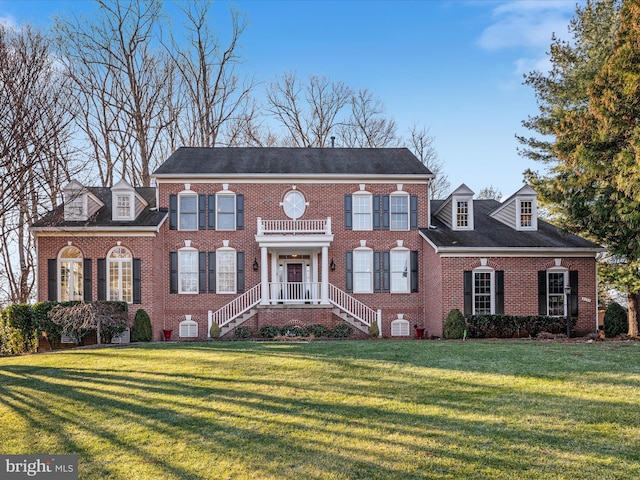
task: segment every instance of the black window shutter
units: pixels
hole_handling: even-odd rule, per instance
[[[418,195],[410,195],[410,229],[418,229]]]
[[[216,256],[215,251],[209,251],[208,254],[208,288],[210,293],[216,293]]]
[[[206,262],[207,252],[198,252],[198,256],[199,274],[198,278],[199,286],[199,293],[206,293],[206,283],[207,275]]]
[[[48,259],[47,263],[48,273],[47,271],[48,285],[48,301],[57,301],[57,259]]]
[[[382,254],[382,292],[390,292],[390,252],[385,250]]]
[[[245,253],[242,251],[238,251],[237,254],[236,273],[237,271],[237,293],[242,293],[245,289]]]
[[[382,230],[390,230],[390,199],[389,195],[383,195],[382,198]]]
[[[170,252],[169,257],[170,255],[170,293],[178,293],[178,252]]]
[[[132,300],[134,304],[142,304],[141,293],[142,280],[141,263],[141,258],[134,258],[133,261],[133,298]]]
[[[504,314],[504,271],[500,270],[495,272],[495,314]]]
[[[92,302],[92,259],[83,259],[83,297],[85,302]]]
[[[352,230],[352,195],[348,194],[345,194],[344,199],[344,212],[345,230]]]
[[[464,271],[463,276],[464,274],[464,315],[467,316],[473,313],[473,271]]]
[[[169,196],[169,228],[176,231],[178,222],[177,211],[177,195],[173,194]]]
[[[373,230],[380,230],[381,226],[381,220],[380,216],[381,208],[381,202],[380,195],[374,195],[372,199],[373,201]]]
[[[198,230],[205,230],[206,226],[206,210],[207,196],[199,193],[198,198]]]
[[[418,251],[411,251],[410,255],[411,267],[411,292],[415,293],[419,291],[419,266],[418,259],[419,261]]]
[[[215,206],[215,195],[208,195],[208,216],[207,229],[214,230],[215,228],[216,211]]]
[[[244,194],[236,194],[236,230],[244,230]]]
[[[106,300],[106,259],[102,258],[97,260],[97,277],[98,281],[97,290],[98,300],[102,301]]]
[[[571,317],[578,317],[578,271],[569,271],[569,285],[571,288],[571,293],[569,296],[569,310]]]
[[[353,292],[353,251],[347,251],[345,261],[345,271],[346,275],[345,280],[345,290],[348,292]]]
[[[381,279],[382,275],[381,266],[381,258],[382,252],[374,251],[373,253],[374,273],[373,282],[373,286],[374,292],[381,292]]]
[[[542,271],[538,271],[538,315],[547,315],[548,312],[547,307],[547,274],[545,270],[540,270]]]

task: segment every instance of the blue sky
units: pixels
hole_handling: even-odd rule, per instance
[[[521,84],[524,72],[548,67],[547,54],[552,34],[568,39],[567,25],[575,12],[576,0],[493,1],[489,0],[445,1],[426,0],[418,1],[322,1],[216,0],[214,23],[219,26],[222,39],[229,25],[228,9],[230,4],[246,15],[250,25],[241,40],[244,72],[266,82],[287,71],[296,72],[302,79],[313,73],[342,81],[354,89],[366,88],[385,103],[387,116],[394,118],[403,134],[416,122],[429,128],[453,189],[463,182],[476,192],[492,184],[508,197],[522,185],[522,172],[527,168],[542,168],[518,155],[515,135],[525,133],[520,122],[537,111],[533,90]],[[45,27],[51,24],[50,16],[91,13],[94,3],[83,0],[0,0],[0,17],[14,24],[32,23]],[[173,2],[164,0],[168,8]]]

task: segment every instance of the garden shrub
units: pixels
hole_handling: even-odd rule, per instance
[[[233,333],[234,331],[234,337],[238,339],[247,339],[252,337],[253,335],[251,330],[249,327],[243,326],[241,325],[234,328]]]
[[[628,331],[628,319],[626,310],[619,304],[613,301],[606,309],[603,322],[604,322],[603,328],[606,337],[609,338],[615,337],[621,334],[626,334]]]
[[[448,314],[444,326],[444,337],[448,339],[462,339],[464,336],[466,328],[466,324],[465,319],[463,315],[459,309],[452,309]]]
[[[129,307],[126,302],[99,301],[94,303],[74,302],[58,303],[48,313],[49,320],[61,327],[61,333],[74,339],[75,343],[82,344],[83,339],[89,331],[100,329],[100,336],[104,343],[110,342],[112,337],[121,333],[126,329],[128,320],[127,312]]]
[[[15,304],[7,306],[0,314],[0,334],[1,342],[0,347],[3,354],[17,354],[37,351],[38,341],[37,330],[33,318],[33,314],[32,307],[27,304]]]
[[[212,338],[219,338],[221,332],[220,327],[216,322],[212,322],[212,324],[209,331],[209,336]]]
[[[260,336],[266,339],[272,339],[279,335],[280,335],[280,328],[274,325],[268,324],[264,324],[259,328],[259,332],[258,332]]]
[[[545,332],[556,335],[566,333],[566,317],[544,316],[486,315],[471,315],[466,319],[469,338],[508,338],[528,336],[535,337],[541,332]],[[577,322],[577,318],[571,318],[571,328],[574,328]]]
[[[353,332],[353,328],[348,323],[344,322],[344,323],[339,324],[332,329],[331,333],[334,338],[346,338],[351,336]]]
[[[331,330],[325,326],[321,324],[314,324],[309,326],[308,325],[307,329],[311,335],[312,335],[316,338],[327,337],[331,336]]]
[[[287,325],[283,326],[280,330],[280,334],[284,336],[293,337],[305,337],[309,335],[309,331],[304,327],[295,324],[293,325]]]
[[[150,318],[147,312],[143,309],[138,309],[135,315],[134,321],[131,333],[131,342],[148,342],[152,340],[152,328]]]
[[[371,337],[376,338],[378,337],[380,332],[378,327],[377,322],[372,322],[372,323],[369,328],[369,332],[368,332]]]

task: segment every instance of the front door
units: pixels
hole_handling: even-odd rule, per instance
[[[302,285],[303,265],[300,263],[287,263],[287,273],[288,295],[288,299],[299,299],[303,298],[302,293]]]

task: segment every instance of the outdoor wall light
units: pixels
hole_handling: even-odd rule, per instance
[[[332,258],[330,265],[330,269],[333,271],[335,271],[336,267],[336,265],[333,259]]]
[[[257,258],[254,258],[253,266],[253,270],[256,271],[259,269],[259,265],[257,261]]]

